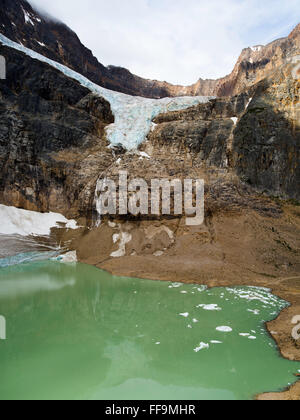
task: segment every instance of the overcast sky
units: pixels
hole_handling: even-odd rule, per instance
[[[287,35],[300,20],[299,0],[84,0],[30,0],[31,4],[41,8],[64,22],[76,32],[84,44],[91,49],[100,62],[105,65],[119,65],[127,68],[139,76],[186,85],[194,83],[200,78],[218,78],[230,73],[242,49],[248,46],[267,43],[277,38]]]

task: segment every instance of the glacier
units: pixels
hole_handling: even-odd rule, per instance
[[[115,118],[115,122],[106,128],[107,138],[111,146],[121,145],[126,149],[130,151],[135,150],[146,138],[153,126],[152,121],[155,117],[162,113],[173,111],[183,110],[202,103],[206,103],[215,98],[202,96],[194,97],[181,97],[157,99],[152,99],[136,97],[113,91],[107,89],[99,86],[80,74],[71,69],[17,43],[0,34],[0,42],[4,45],[22,52],[34,59],[46,63],[60,71],[68,77],[77,81],[92,92],[106,99],[110,104],[112,112]]]

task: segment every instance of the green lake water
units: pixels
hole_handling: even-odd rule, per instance
[[[7,328],[7,341],[0,341],[0,399],[133,399],[228,400],[251,399],[258,393],[266,391],[277,391],[296,381],[294,375],[300,368],[300,363],[290,362],[281,358],[274,342],[265,329],[263,322],[274,318],[287,304],[264,289],[242,287],[206,289],[200,286],[176,284],[115,277],[91,267],[80,264],[64,264],[52,261],[39,261],[0,269],[0,314],[6,318]]]

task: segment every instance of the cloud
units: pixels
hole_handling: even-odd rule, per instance
[[[299,0],[291,0],[284,2],[277,0],[155,0],[85,0],[52,0],[46,3],[42,0],[32,0],[31,4],[43,9],[68,24],[78,35],[83,43],[91,49],[100,62],[106,65],[120,65],[143,77],[187,85],[195,82],[200,78],[218,78],[230,73],[242,49],[247,46],[270,42],[277,37],[286,36],[299,20]]]

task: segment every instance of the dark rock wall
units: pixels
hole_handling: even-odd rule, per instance
[[[106,155],[104,135],[104,127],[114,121],[109,104],[103,98],[95,97],[88,90],[49,66],[16,51],[5,47],[0,47],[0,53],[8,58],[7,79],[0,82],[0,201],[8,205],[43,211],[53,210],[67,213],[70,209],[88,206],[85,197],[79,198],[89,181],[90,171],[86,169],[86,175],[79,182],[80,171],[85,155],[96,154],[95,146],[103,149],[103,159]],[[98,169],[95,164],[93,177],[97,179]]]

